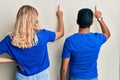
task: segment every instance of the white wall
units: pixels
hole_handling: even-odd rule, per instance
[[[120,28],[120,4],[119,6],[120,1],[118,0],[1,0],[0,3],[0,40],[2,40],[7,33],[8,32],[12,30],[15,20],[16,14],[19,8],[20,7],[25,4],[28,4],[34,6],[39,12],[40,18],[39,16],[40,21],[39,25],[40,23],[41,28],[49,29],[55,31],[57,30],[57,19],[56,15],[57,5],[59,5],[60,4],[64,13],[65,34],[65,36],[59,40],[53,43],[49,43],[49,55],[51,63],[51,65],[49,69],[51,78],[51,80],[59,80],[59,73],[61,61],[61,55],[64,39],[65,41],[65,38],[77,31],[78,28],[76,24],[76,19],[77,11],[82,8],[85,7],[90,8],[93,10],[94,10],[94,6],[97,5],[99,10],[101,10],[103,13],[103,17],[111,32],[111,36],[107,43],[104,44],[101,49],[100,54],[98,61],[99,75],[99,80],[119,80],[119,61],[120,45],[119,40],[120,42],[120,36],[119,32]],[[0,64],[0,80],[14,80],[16,69],[14,64],[9,63],[7,64]],[[95,20],[91,30],[94,31],[100,31],[99,25],[96,20]]]

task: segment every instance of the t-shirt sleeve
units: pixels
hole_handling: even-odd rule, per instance
[[[97,37],[98,41],[98,45],[100,45],[100,46],[104,43],[106,42],[106,36],[104,34],[100,33],[95,33]]]
[[[62,54],[62,58],[70,58],[71,56],[71,52],[70,47],[69,40],[66,39],[64,45]]]
[[[45,34],[46,32],[45,36],[47,37],[47,41],[50,42],[56,41],[55,40],[56,35],[55,32],[47,30],[45,30]]]
[[[7,50],[7,46],[6,37],[1,41],[0,42],[0,54],[2,54],[6,52]]]

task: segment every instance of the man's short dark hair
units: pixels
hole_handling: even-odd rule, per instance
[[[92,25],[93,19],[93,14],[92,10],[87,8],[82,8],[84,9],[79,10],[77,18],[77,24],[78,24],[80,28],[88,28]]]

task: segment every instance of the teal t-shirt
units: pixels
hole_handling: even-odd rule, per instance
[[[11,41],[10,36],[6,36],[1,42],[0,40],[0,54],[4,54],[3,53],[7,52],[9,56],[11,56],[12,59],[16,61],[19,65],[21,65],[24,70],[24,73],[18,66],[17,69],[21,74],[28,76],[38,73],[44,70],[49,67],[50,64],[49,61],[47,46],[48,41],[49,42],[53,42],[55,39],[55,32],[54,32],[47,30],[44,29],[36,32],[38,39],[38,43],[37,45],[30,48],[23,49],[16,47],[11,44]]]
[[[88,79],[94,78],[98,76],[97,69],[97,62],[99,51],[101,46],[106,40],[106,38],[104,34],[98,33],[94,33],[84,34],[76,33],[66,39],[64,45],[62,56],[62,58],[70,58],[69,65],[69,77],[73,78]]]

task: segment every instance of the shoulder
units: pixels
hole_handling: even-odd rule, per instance
[[[36,32],[38,37],[40,38],[44,38],[45,39],[49,42],[50,41],[51,42],[55,40],[55,34],[56,36],[55,32],[49,30],[43,29],[40,30]]]
[[[39,33],[47,33],[45,34],[52,33],[56,33],[54,32],[46,29],[42,29],[36,32]]]
[[[11,40],[13,38],[9,35],[6,35],[3,40]]]
[[[65,39],[65,42],[68,42],[73,41],[74,37],[75,39],[76,34],[73,34],[69,36]]]
[[[75,33],[71,35],[66,38],[66,40],[71,40],[76,39],[77,35],[78,37],[77,33]]]
[[[5,36],[0,42],[1,43],[5,43],[3,44],[10,43],[11,43],[11,40],[9,35]]]
[[[97,35],[101,35],[106,36],[102,33],[99,33],[97,32],[92,34]]]
[[[105,41],[106,43],[107,38],[106,37],[103,33],[95,33],[94,36],[95,34],[95,38],[99,44],[100,45],[102,45]]]
[[[41,30],[36,31],[36,33],[42,33],[46,31],[45,29],[41,29]]]
[[[94,33],[95,36],[97,36],[105,38],[107,37],[102,33]]]

